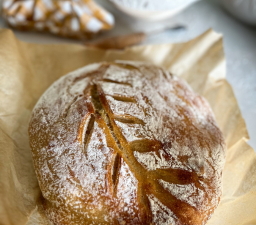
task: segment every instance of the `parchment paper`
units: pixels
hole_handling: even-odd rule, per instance
[[[55,45],[43,45],[19,42],[10,30],[0,30],[0,225],[7,225],[35,225],[39,224],[44,225],[48,224],[44,218],[39,201],[41,194],[34,171],[30,150],[27,130],[31,112],[38,99],[49,86],[60,77],[78,68],[90,63],[104,61],[112,61],[117,59],[147,61],[164,67],[174,74],[183,78],[189,83],[196,92],[204,96],[209,102],[215,114],[218,123],[224,134],[228,148],[226,163],[223,176],[223,194],[220,205],[208,223],[208,225],[251,225],[256,224],[256,156],[253,150],[246,142],[249,138],[244,121],[242,117],[231,87],[225,79],[225,60],[222,43],[222,36],[210,30],[195,39],[185,43],[133,47],[122,51],[108,51],[89,49],[82,46],[69,44]]]

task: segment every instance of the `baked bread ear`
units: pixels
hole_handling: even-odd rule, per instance
[[[46,215],[55,225],[94,224],[111,224],[130,225],[140,224],[197,225],[205,224],[220,201],[222,172],[225,158],[225,145],[223,136],[215,121],[213,113],[205,99],[195,94],[186,83],[163,69],[149,64],[121,61],[113,63],[102,63],[89,65],[65,76],[56,81],[42,96],[34,108],[29,126],[29,134],[35,168],[41,190],[44,198],[43,204]]]

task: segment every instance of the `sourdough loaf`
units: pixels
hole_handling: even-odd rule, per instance
[[[50,221],[57,225],[70,224],[107,224],[134,225],[138,224],[177,225],[197,225],[205,224],[212,214],[219,203],[221,192],[221,179],[225,156],[225,145],[223,136],[215,121],[213,113],[205,99],[194,93],[186,83],[163,69],[149,64],[134,62],[118,61],[114,63],[102,63],[89,65],[65,76],[54,83],[42,96],[34,108],[29,127],[30,142],[36,172],[43,197],[43,204],[45,212]]]

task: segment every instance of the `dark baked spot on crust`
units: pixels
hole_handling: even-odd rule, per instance
[[[140,140],[136,140],[129,143],[129,146],[132,151],[143,152],[157,151],[163,147],[162,143],[160,141],[147,139],[138,139]]]

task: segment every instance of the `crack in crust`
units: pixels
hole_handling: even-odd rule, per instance
[[[87,155],[87,152],[86,151],[91,138],[94,126],[95,119],[95,115],[93,114],[91,114],[89,120],[86,130],[84,132],[84,137],[83,141],[84,145],[84,149],[83,150],[85,155]]]
[[[135,99],[136,98],[124,96],[114,95],[108,95],[110,96],[116,100],[116,101],[127,102],[137,103]]]
[[[64,117],[67,117],[72,106],[77,100],[79,96],[76,96],[70,103],[64,112]]]
[[[104,108],[100,100],[98,89],[98,86],[95,84],[93,84],[91,88],[91,96],[92,102],[94,106],[95,110],[96,113],[99,114],[106,124],[116,144],[119,149],[120,153],[122,151],[122,147],[113,130],[108,114],[106,113]],[[119,153],[116,153],[113,164],[111,170],[111,180],[112,184],[113,196],[116,196],[116,192],[118,181],[118,177],[121,166],[121,157]]]
[[[103,79],[100,81],[104,82],[117,84],[126,85],[132,87],[132,86],[133,85],[128,82],[121,82],[109,79],[105,79],[107,78]]]
[[[119,153],[117,153],[114,158],[114,162],[112,168],[112,177],[111,175],[112,180],[113,190],[114,196],[116,196],[118,180],[119,176],[119,173],[121,165],[121,157]]]
[[[115,115],[114,118],[114,120],[118,121],[122,123],[134,124],[138,124],[145,125],[145,122],[142,120],[138,118],[130,116],[119,116]]]
[[[96,112],[105,122],[108,127],[110,132],[118,147],[120,151],[122,151],[122,147],[119,140],[118,139],[115,134],[113,130],[112,123],[111,125],[109,117],[104,108],[100,100],[100,98],[98,90],[99,86],[97,84],[93,84],[91,88],[91,96],[92,102],[94,106]]]

